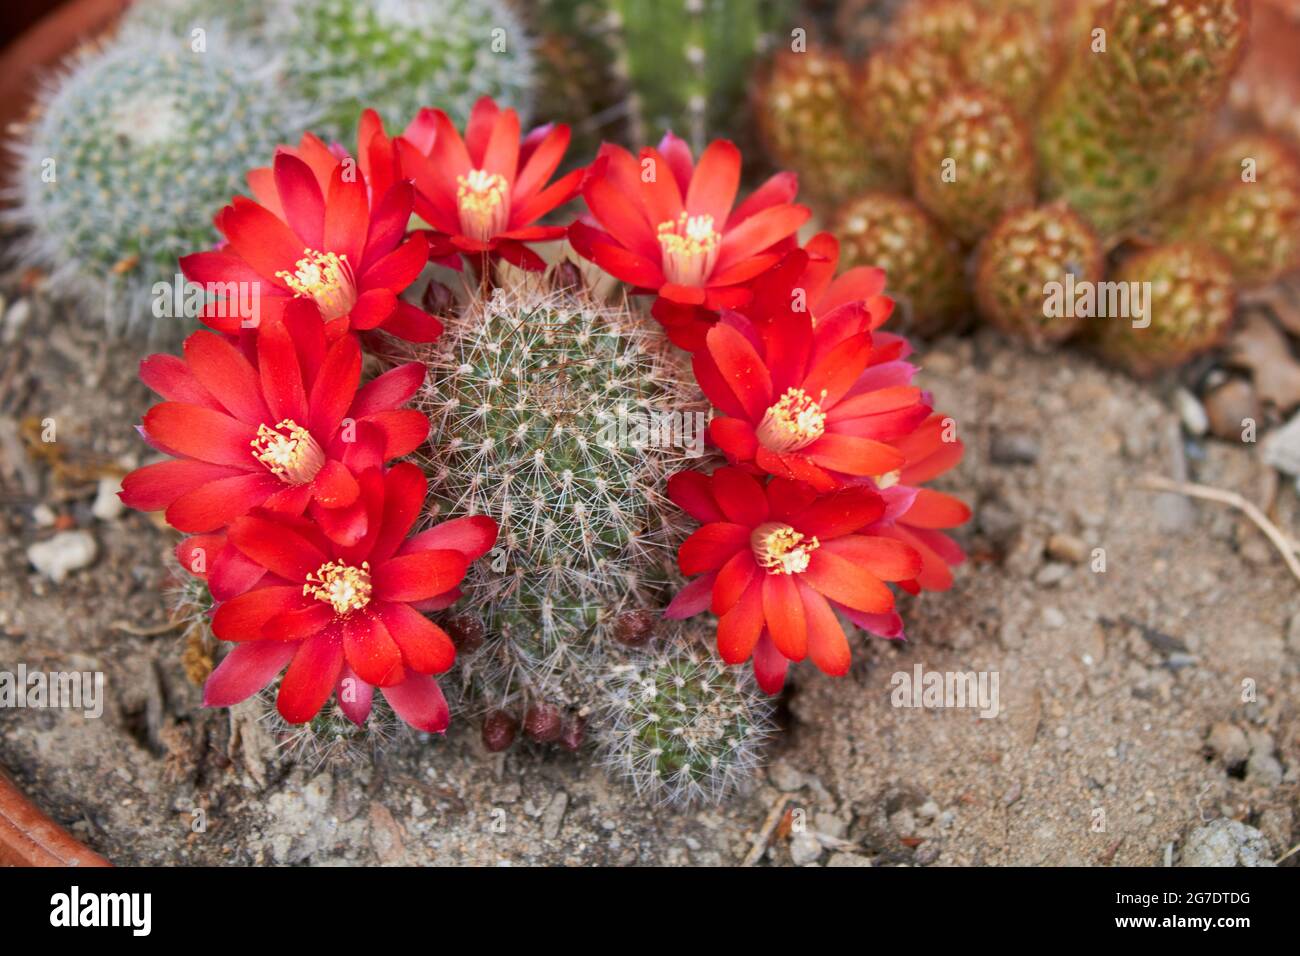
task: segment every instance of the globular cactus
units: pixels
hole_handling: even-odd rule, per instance
[[[1248,6],[1244,0],[1112,0],[1094,11],[1099,38],[1105,42],[1105,52],[1093,51],[1091,31],[1076,38],[1062,76],[1046,97],[1038,125],[1037,145],[1047,196],[1064,198],[1096,227],[1109,246],[1172,197],[1195,159],[1192,148],[1227,92],[1228,83],[1242,55],[1248,28]],[[1092,18],[1093,6],[1085,5],[1079,17]]]
[[[663,607],[663,588],[673,567],[673,545],[682,538],[676,510],[664,496],[665,478],[702,449],[702,396],[685,384],[690,374],[666,348],[661,336],[623,306],[599,302],[584,292],[551,290],[541,281],[472,297],[458,314],[444,318],[447,328],[437,344],[417,355],[431,366],[430,384],[417,398],[417,406],[431,418],[430,492],[453,514],[488,514],[501,525],[496,550],[472,568],[457,615],[475,614],[486,633],[480,650],[461,656],[462,675],[480,710],[504,710],[520,721],[538,704],[577,714],[589,706],[592,683],[624,614]]]
[[[207,33],[205,50],[194,50],[190,38],[132,30],[101,48],[78,53],[42,97],[35,115],[17,143],[19,158],[10,217],[28,229],[18,249],[25,260],[49,270],[55,287],[78,298],[91,316],[102,315],[111,330],[156,336],[181,335],[188,325],[170,309],[154,309],[156,283],[174,284],[179,256],[212,246],[219,239],[210,218],[232,194],[246,190],[245,171],[268,160],[278,143],[295,141],[311,120],[311,112],[285,90],[273,56],[228,42],[217,27]]]
[[[868,192],[842,209],[832,230],[841,242],[842,267],[877,266],[885,270],[887,278],[886,292],[898,301],[902,311],[897,328],[927,337],[954,330],[968,303],[961,256],[954,242],[921,207],[905,197],[885,192]]]
[[[1207,158],[1206,171],[1195,191],[1172,204],[1166,224],[1158,231],[1168,240],[1200,242],[1213,247],[1228,259],[1239,286],[1248,287],[1266,284],[1300,267],[1300,158],[1288,144],[1274,136],[1244,133],[1218,145]]]
[[[978,26],[982,13],[978,0],[911,0],[900,11],[894,23],[894,30],[898,39],[921,42],[951,56],[956,56],[968,45]]]
[[[855,92],[854,105],[858,122],[871,136],[870,161],[883,181],[892,188],[905,189],[908,183],[912,141],[917,128],[934,110],[945,94],[960,84],[960,69],[953,58],[929,47],[924,41],[911,41],[881,49],[868,60],[864,75]]]
[[[849,106],[855,79],[853,69],[844,57],[828,49],[811,46],[805,51],[780,50],[757,80],[755,113],[764,145],[777,166],[799,171],[801,193],[820,205],[832,207],[873,185],[873,167],[862,160],[870,145],[870,134],[857,124]]]
[[[460,127],[479,96],[492,96],[502,108],[511,107],[527,118],[535,76],[532,44],[520,18],[504,0],[281,0],[267,17],[267,41],[286,52],[289,73],[304,96],[321,105],[325,122],[316,130],[349,141],[364,108],[373,108],[390,127],[402,128],[423,106],[442,108]]]
[[[689,142],[697,155],[711,138],[740,131],[750,70],[757,55],[779,42],[788,42],[789,36],[781,32],[792,5],[788,0],[628,0],[608,0],[617,25],[617,56],[615,69],[627,82],[632,142],[641,143],[655,142],[669,129]]]
[[[911,152],[912,181],[918,200],[943,226],[964,243],[972,243],[1007,212],[1034,202],[1035,182],[1033,148],[1026,128],[1003,101],[982,91],[971,89],[951,93],[942,99],[933,115],[918,128]]]
[[[692,626],[666,636],[663,649],[631,654],[627,660],[612,667],[601,689],[599,744],[604,762],[611,774],[627,780],[640,797],[673,804],[715,802],[744,785],[758,766],[762,743],[774,730],[771,699],[761,693],[748,667],[727,667],[712,654],[713,638],[710,628]]]
[[[372,760],[400,741],[414,735],[410,727],[396,716],[380,693],[375,692],[372,707],[363,727],[359,726],[346,716],[334,699],[329,700],[312,720],[299,724],[289,724],[279,713],[276,702],[280,680],[276,681],[254,698],[259,720],[275,740],[279,751],[285,760],[302,765],[312,773],[326,766],[348,766]]]
[[[1037,348],[1066,339],[1084,322],[1070,307],[1058,315],[1048,314],[1050,298],[1046,291],[1047,283],[1059,283],[1064,293],[1068,275],[1077,283],[1101,281],[1105,260],[1095,232],[1064,203],[1058,203],[1023,209],[1010,213],[982,239],[978,250],[974,286],[980,316],[1006,333],[1024,338]]]
[[[153,32],[165,31],[187,38],[191,37],[195,29],[207,31],[215,24],[228,31],[230,41],[237,43],[257,42],[257,33],[265,24],[268,11],[266,0],[223,0],[219,3],[212,0],[133,0],[123,16],[119,29],[123,31],[143,30]]]
[[[1031,117],[1057,65],[1057,49],[1039,17],[1026,11],[1012,11],[996,14],[981,14],[972,33],[955,54],[966,81],[999,97],[1023,119]]]
[[[1150,290],[1142,317],[1123,315],[1092,319],[1097,344],[1102,356],[1142,377],[1181,364],[1216,345],[1228,331],[1233,317],[1235,294],[1230,264],[1215,250],[1193,244],[1175,243],[1142,250],[1121,264],[1110,281],[1137,285]]]

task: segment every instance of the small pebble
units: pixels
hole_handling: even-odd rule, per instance
[[[1191,392],[1180,386],[1173,394],[1175,408],[1187,432],[1195,437],[1203,436],[1209,428],[1209,420],[1203,405]]]
[[[1047,543],[1047,553],[1053,560],[1074,564],[1082,563],[1088,556],[1088,547],[1085,541],[1077,536],[1061,533],[1057,533],[1050,536]]]
[[[56,584],[63,582],[70,573],[85,568],[94,562],[98,552],[97,542],[89,532],[83,530],[62,531],[48,540],[32,544],[27,550],[27,558],[37,571]]]
[[[95,497],[91,510],[95,518],[104,522],[111,522],[117,520],[124,513],[125,507],[118,494],[122,489],[121,478],[113,476],[105,476],[99,480]]]
[[[1251,384],[1243,379],[1232,379],[1207,394],[1205,398],[1205,409],[1208,417],[1210,430],[1215,436],[1226,441],[1241,442],[1245,419],[1260,420],[1260,407]]]
[[[1040,451],[1039,443],[1033,436],[1022,432],[1013,432],[997,430],[993,434],[990,451],[990,458],[996,464],[1004,465],[1023,464],[1032,464],[1037,461]]]

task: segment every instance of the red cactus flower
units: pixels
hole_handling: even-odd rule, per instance
[[[723,415],[710,421],[709,435],[734,463],[745,464],[774,475],[808,482],[824,492],[851,481],[854,476],[884,476],[902,467],[905,456],[886,442],[906,436],[930,411],[920,390],[909,384],[877,384],[877,377],[864,374],[878,359],[870,331],[854,331],[861,323],[846,309],[850,322],[837,328],[825,320],[814,329],[809,313],[794,313],[773,324],[765,340],[746,317],[730,311],[706,334],[706,348],[693,356],[695,376],[706,396]]]
[[[682,325],[694,311],[736,308],[751,296],[745,284],[776,263],[810,212],[806,207],[792,203],[798,182],[790,172],[775,175],[734,209],[741,171],[741,153],[730,141],[711,142],[695,165],[686,143],[668,133],[658,148],[644,148],[639,161],[619,146],[604,145],[582,191],[592,215],[604,231],[578,221],[570,227],[569,238],[575,249],[608,273],[644,292],[658,293],[655,314],[671,329]]]
[[[175,460],[146,465],[125,477],[120,498],[129,506],[143,511],[164,510],[170,525],[189,533],[216,531],[257,506],[298,516],[307,509],[327,533],[346,543],[365,535],[367,515],[355,474],[415,450],[427,437],[428,420],[416,410],[398,408],[418,389],[424,378],[424,366],[413,362],[387,372],[358,390],[362,358],[355,336],[347,335],[328,347],[319,321],[304,304],[289,311],[285,323],[264,328],[257,337],[252,360],[224,338],[206,330],[193,333],[184,344],[184,358],[159,353],[141,362],[141,379],[166,400],[147,411],[140,430],[148,443]]]
[[[369,714],[374,688],[378,687],[397,714],[419,731],[442,732],[450,719],[445,699],[433,676],[449,669],[456,653],[448,634],[418,611],[423,606],[454,601],[469,564],[488,551],[496,541],[497,525],[482,515],[444,522],[410,538],[408,534],[423,506],[428,486],[418,467],[402,462],[384,474],[376,467],[358,477],[369,520],[365,537],[345,547],[322,535],[311,521],[273,513],[250,514],[235,521],[228,532],[231,544],[266,572],[260,585],[216,607],[211,624],[217,637],[237,644],[205,683],[204,699],[207,706],[230,706],[260,690],[287,666],[277,697],[278,712],[292,724],[312,719],[336,689],[340,708],[360,726]]]
[[[491,98],[483,97],[474,105],[463,139],[446,114],[439,110],[423,110],[396,145],[403,174],[416,183],[415,210],[432,228],[428,233],[431,258],[459,267],[459,256],[501,258],[521,268],[538,272],[546,267],[544,261],[526,244],[561,239],[565,227],[537,225],[538,220],[576,195],[585,171],[578,168],[547,185],[562,160],[571,136],[568,126],[550,124],[531,131],[521,144],[519,117],[513,109],[501,110]]]
[[[215,224],[228,241],[222,249],[185,256],[179,261],[187,279],[204,287],[212,296],[200,318],[212,328],[228,333],[278,323],[289,303],[299,298],[314,304],[331,340],[347,332],[379,328],[410,341],[431,342],[442,332],[440,322],[397,296],[415,281],[428,258],[428,244],[422,236],[405,236],[413,205],[413,187],[407,181],[393,182],[382,195],[374,195],[354,159],[337,156],[319,140],[307,133],[297,149],[280,147],[271,168],[251,171],[248,179],[257,202],[239,195],[215,217]],[[241,315],[249,287],[257,290],[257,316]]]
[[[710,476],[686,470],[670,478],[669,497],[703,525],[682,544],[678,557],[682,574],[699,577],[680,592],[664,613],[669,618],[685,618],[708,608],[718,615],[718,650],[725,661],[736,664],[753,657],[755,674],[764,690],[775,694],[783,684],[788,663],[809,656],[820,670],[836,676],[846,673],[850,663],[849,645],[835,612],[844,609],[868,615],[890,615],[895,596],[883,582],[911,580],[920,570],[920,558],[912,548],[895,539],[861,533],[884,513],[880,494],[865,486],[846,488],[821,497],[809,484],[774,478],[763,485],[754,476],[735,468],[720,468]]]

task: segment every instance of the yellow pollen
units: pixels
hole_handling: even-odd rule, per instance
[[[718,256],[721,237],[714,227],[713,217],[708,215],[689,216],[683,211],[677,219],[660,223],[657,228],[657,237],[663,252],[664,272],[669,281],[682,285],[697,287],[703,285],[711,273]]]
[[[769,450],[779,453],[791,452],[807,446],[818,440],[825,433],[826,415],[817,401],[824,401],[827,394],[824,389],[816,401],[801,388],[789,388],[776,403],[767,409],[757,431],[758,440]]]
[[[504,176],[481,169],[474,169],[467,175],[457,176],[458,187],[457,198],[462,230],[471,237],[485,242],[506,229],[510,209],[507,195],[508,183]]]
[[[898,484],[901,478],[901,469],[895,469],[893,471],[876,476],[875,480],[879,490],[885,490]]]
[[[289,419],[284,419],[273,428],[265,424],[258,425],[257,437],[250,442],[253,457],[267,467],[269,471],[287,484],[300,485],[312,481],[323,466],[325,458],[320,446],[308,431]]]
[[[348,314],[356,303],[357,293],[353,272],[345,254],[340,256],[332,252],[324,253],[305,248],[303,257],[296,262],[294,272],[278,271],[275,276],[282,280],[297,297],[309,297],[315,301],[325,321],[331,321]]]
[[[327,562],[319,567],[316,572],[309,574],[303,587],[303,595],[331,604],[338,615],[362,609],[369,603],[372,590],[368,562],[363,562],[359,568],[339,562]]]
[[[797,574],[807,570],[812,552],[821,546],[816,536],[806,536],[786,524],[770,521],[755,528],[751,535],[751,546],[757,563],[771,574]]]

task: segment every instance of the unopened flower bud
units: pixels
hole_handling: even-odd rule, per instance
[[[518,723],[516,719],[504,711],[491,711],[485,718],[482,727],[482,741],[486,749],[492,752],[499,752],[508,748],[513,742],[518,730]]]

